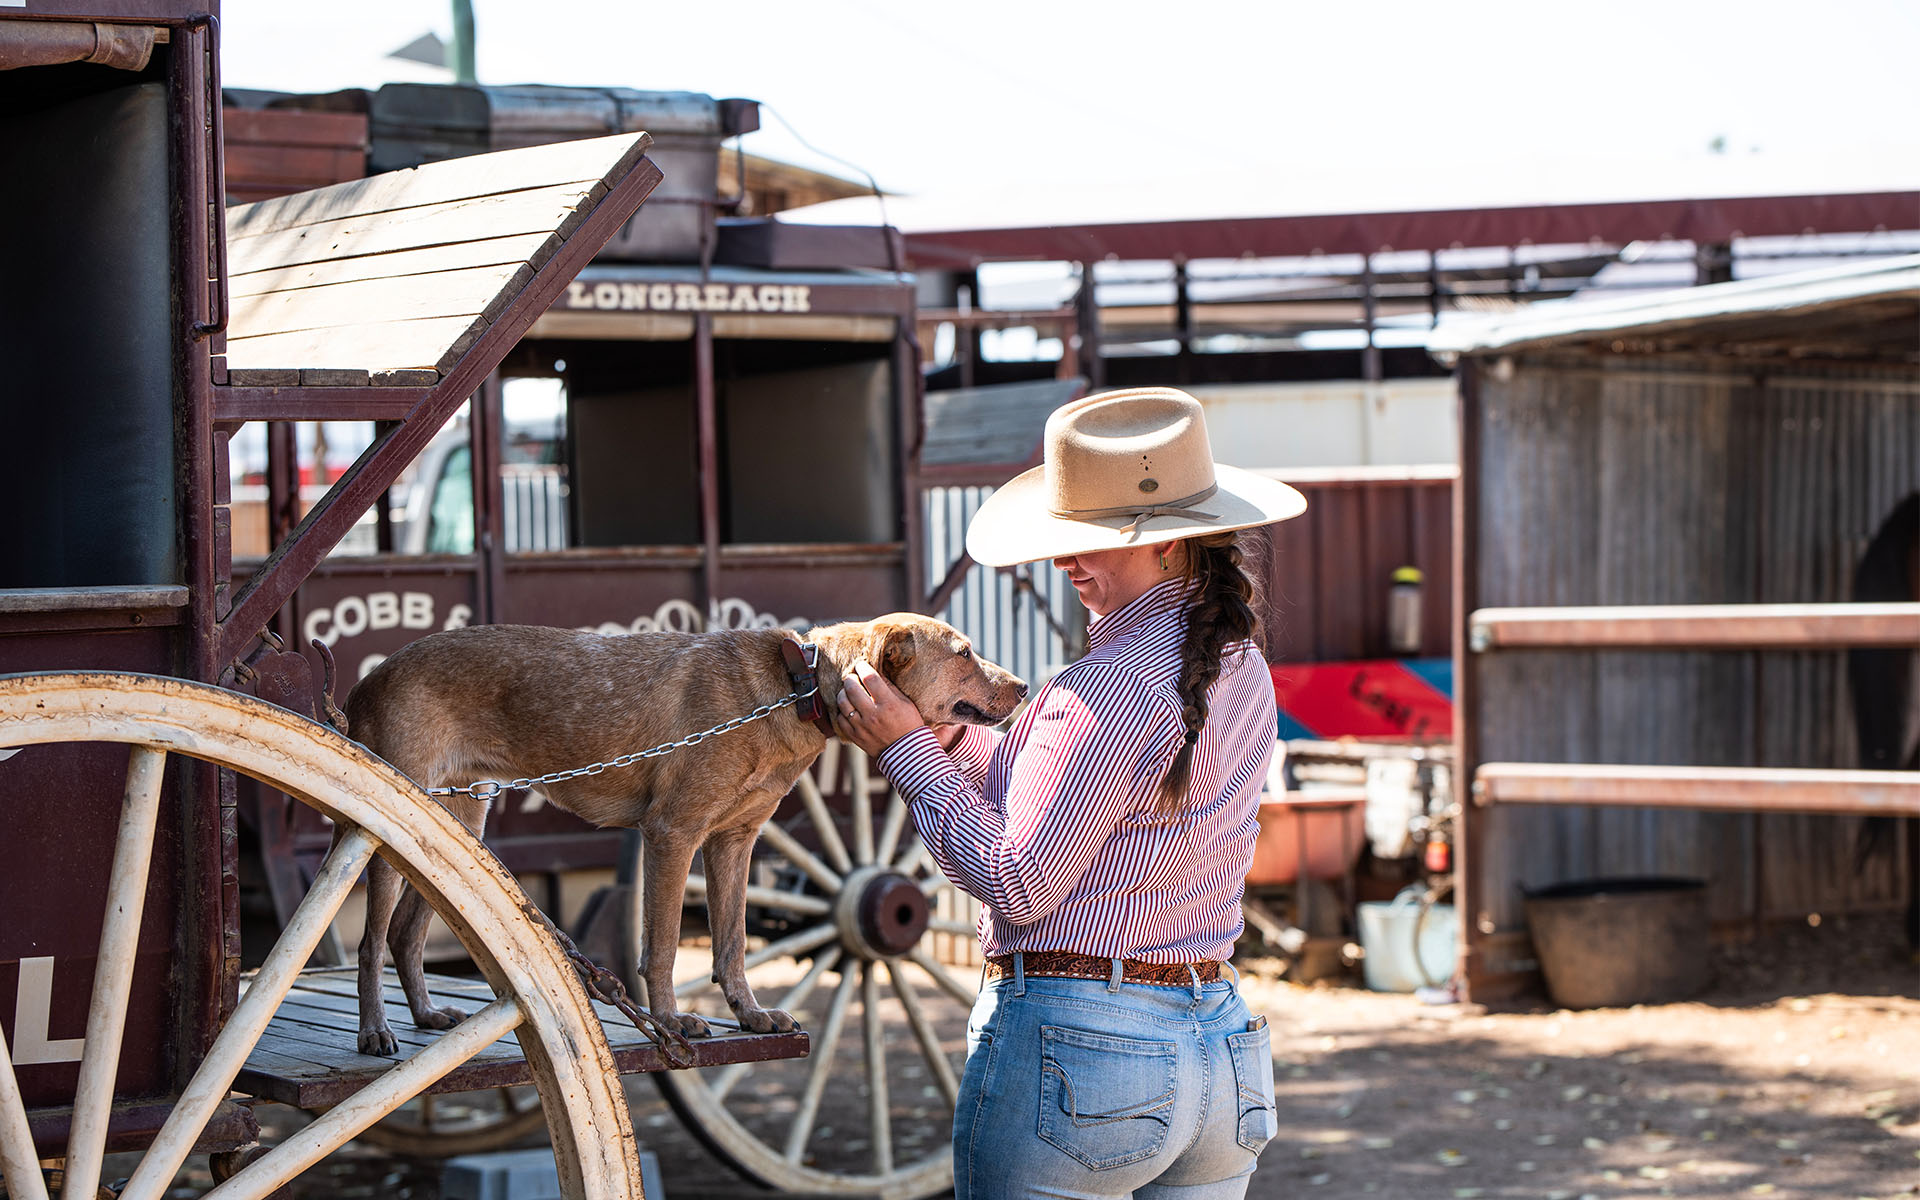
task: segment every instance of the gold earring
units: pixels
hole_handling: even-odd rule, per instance
[[[1159,567],[1163,572],[1168,570],[1169,566],[1165,549],[1163,548],[1159,553]]]

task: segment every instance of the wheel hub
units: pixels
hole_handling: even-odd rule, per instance
[[[895,958],[914,948],[927,928],[931,915],[928,898],[911,878],[884,865],[860,869],[847,877],[835,909],[836,923],[846,948],[865,959]]]

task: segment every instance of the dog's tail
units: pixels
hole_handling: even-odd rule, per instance
[[[333,697],[336,674],[335,661],[328,646],[318,639],[313,639],[312,644],[320,656],[323,666],[323,680],[320,692],[320,698],[327,724],[343,736],[348,736],[349,724],[347,716],[337,705]]]

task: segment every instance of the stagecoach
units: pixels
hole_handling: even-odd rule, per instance
[[[11,513],[0,566],[0,819],[0,1155],[8,1195],[160,1195],[204,1167],[222,1195],[267,1195],[357,1135],[445,1151],[502,1145],[544,1122],[567,1195],[638,1196],[640,1173],[620,1075],[653,1072],[696,1132],[762,1180],[792,1189],[918,1197],[950,1184],[948,1121],[971,986],[945,957],[970,931],[891,797],[856,752],[832,752],[765,833],[754,983],[815,1033],[656,1040],[583,988],[581,961],[520,886],[525,877],[564,924],[563,877],[592,868],[631,876],[632,847],[513,796],[484,847],[409,781],[328,726],[327,706],[383,652],[446,624],[494,619],[633,628],[679,620],[807,621],[915,606],[921,595],[913,458],[919,412],[910,281],[896,272],[793,268],[791,247],[761,246],[761,263],[592,261],[631,230],[662,175],[638,130],[454,159],[226,210],[217,19],[170,0],[34,0],[0,17],[0,135],[12,182],[0,197],[8,280],[0,295]],[[445,1035],[402,1031],[400,1062],[357,1055],[350,981],[335,963],[358,875],[378,852],[429,896],[469,971],[433,980],[476,1012]],[[464,405],[474,490],[471,540],[424,555],[329,556]],[[498,462],[509,379],[564,377],[568,396],[567,532],[559,545],[511,544]],[[232,447],[262,425],[276,446],[265,557],[235,562]],[[369,445],[308,509],[287,456],[295,421],[371,421]],[[634,952],[619,886],[601,894],[589,944],[616,968]],[[866,469],[839,494],[794,490],[809,454],[847,453],[849,436]],[[846,919],[871,892],[905,881],[931,901],[890,925]],[[864,1137],[834,1136],[816,1121],[823,1095],[860,1089]],[[256,1109],[275,1101],[319,1114],[277,1145],[263,1145]],[[453,1119],[432,1097],[477,1089],[500,1098]]]

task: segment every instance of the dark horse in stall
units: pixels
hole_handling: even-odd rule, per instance
[[[1910,748],[1906,744],[1920,696],[1914,669],[1915,653],[1910,647],[1854,649],[1848,652],[1847,675],[1862,769],[1920,770],[1920,741]],[[1914,492],[1898,504],[1876,532],[1853,574],[1852,599],[1857,602],[1887,602],[1920,600],[1920,492]],[[1895,857],[1904,825],[1910,893],[1905,924],[1909,946],[1920,951],[1920,818],[1869,817],[1862,825],[1857,844],[1857,866],[1877,857]]]

